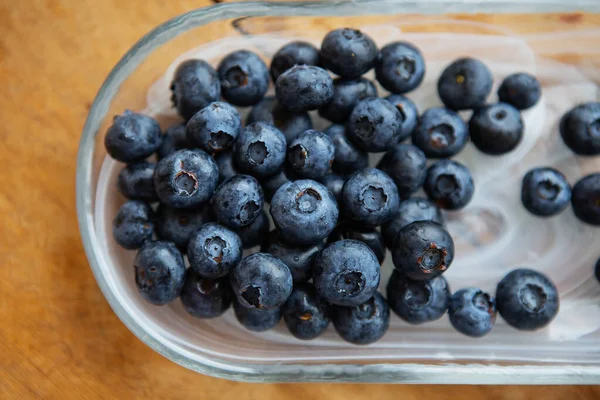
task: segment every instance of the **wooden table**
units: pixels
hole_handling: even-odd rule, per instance
[[[0,399],[135,398],[187,399],[198,398],[277,400],[299,398],[346,399],[356,397],[408,399],[466,398],[471,399],[590,399],[600,397],[600,387],[465,387],[363,385],[291,384],[258,385],[230,382],[203,376],[185,369],[156,354],[130,333],[111,310],[97,286],[88,265],[80,240],[75,212],[75,160],[79,137],[86,115],[97,90],[108,72],[125,51],[142,35],[160,22],[198,6],[208,5],[208,1],[83,0],[66,2],[53,0],[0,1],[0,166],[0,239]],[[546,16],[535,21],[545,28],[600,24],[599,17],[575,14]],[[472,16],[467,18],[496,22],[494,17]]]

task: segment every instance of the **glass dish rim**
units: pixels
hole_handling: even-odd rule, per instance
[[[452,364],[387,363],[363,365],[359,364],[279,364],[263,365],[226,363],[206,358],[201,363],[185,355],[184,349],[175,350],[157,341],[131,318],[112,293],[99,265],[101,257],[94,228],[92,198],[88,195],[92,189],[93,153],[99,128],[108,111],[109,105],[121,85],[144,58],[156,48],[188,29],[198,27],[213,21],[245,17],[272,16],[314,16],[333,15],[346,16],[385,13],[415,13],[419,14],[472,13],[475,5],[480,13],[508,13],[600,11],[600,4],[595,0],[568,2],[560,0],[511,0],[482,2],[475,0],[450,1],[442,0],[374,0],[326,2],[258,2],[224,3],[193,10],[162,23],[144,36],[124,55],[107,76],[96,96],[86,119],[79,145],[76,168],[76,202],[80,233],[86,254],[97,283],[113,310],[130,331],[152,349],[170,360],[187,368],[211,376],[233,380],[259,382],[289,382],[312,381],[414,383],[493,384],[600,384],[600,367],[585,365],[508,365]],[[360,4],[370,2],[368,12]]]

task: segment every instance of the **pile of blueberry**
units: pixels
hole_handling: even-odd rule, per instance
[[[520,330],[534,330],[549,324],[559,309],[558,289],[541,272],[517,268],[500,280],[494,297],[477,288],[464,288],[452,293],[443,275],[454,259],[454,242],[445,227],[441,209],[451,211],[466,207],[474,194],[474,184],[468,167],[450,159],[471,141],[479,151],[496,157],[516,149],[525,131],[520,111],[534,106],[541,97],[541,86],[535,77],[520,72],[505,78],[498,91],[499,103],[487,103],[493,84],[492,72],[475,58],[460,58],[445,68],[438,81],[437,91],[445,107],[433,107],[421,113],[405,94],[419,87],[426,71],[421,51],[409,42],[394,42],[379,49],[371,38],[355,29],[337,29],[327,34],[319,50],[305,41],[287,44],[274,55],[270,68],[255,54],[244,49],[227,55],[215,69],[202,60],[192,59],[179,64],[171,84],[172,102],[185,122],[169,127],[164,134],[154,118],[128,111],[116,117],[104,140],[111,157],[127,164],[118,176],[118,190],[129,199],[120,209],[113,223],[114,240],[125,249],[139,249],[134,264],[136,285],[143,299],[160,306],[179,298],[188,313],[201,319],[221,316],[232,304],[238,321],[248,329],[260,332],[274,327],[282,317],[291,334],[300,339],[314,339],[325,331],[331,320],[340,337],[354,344],[369,344],[381,338],[389,327],[390,309],[407,322],[415,325],[439,319],[448,311],[451,324],[463,334],[478,338],[492,330],[498,310],[507,323]],[[571,203],[576,216],[587,224],[600,225],[600,174],[587,175],[571,188],[563,174],[551,168],[541,167],[528,172],[522,180],[522,204],[533,214],[546,217],[558,214]],[[578,155],[600,155],[600,103],[587,103],[574,108],[561,119],[560,132],[565,143]],[[386,248],[391,250],[395,269],[388,283],[386,299],[377,291]],[[311,110],[333,124],[323,132],[312,129]],[[380,86],[392,94],[382,99],[375,84],[361,76],[372,69]],[[368,166],[368,153],[386,152],[375,169]],[[252,107],[244,126],[236,107]],[[457,112],[461,110],[474,110],[467,124]],[[275,97],[265,97],[271,79],[275,85]],[[259,246],[260,250],[243,258],[243,250]],[[411,197],[422,187],[428,198]],[[275,228],[271,232],[267,208]],[[146,161],[156,155],[158,162]]]

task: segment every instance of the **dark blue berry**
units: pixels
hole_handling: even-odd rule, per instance
[[[202,60],[193,59],[182,62],[178,67],[175,73],[171,86],[172,95],[171,99],[179,114],[186,121],[191,118],[194,114],[214,101],[218,101],[221,95],[221,85],[216,72],[212,66]]]
[[[198,149],[192,150],[180,150],[160,160],[155,168],[154,177],[154,184],[157,196],[164,205],[176,208],[193,208],[201,205],[209,200],[217,186],[219,174],[218,168],[213,158],[203,151]]]
[[[329,170],[334,160],[335,148],[329,136],[322,132],[311,129],[300,134],[288,144],[287,156],[289,165],[295,174],[301,177],[312,179],[317,179],[323,177]]]
[[[212,280],[204,278],[199,275],[192,269],[188,268],[185,275],[185,280],[180,297],[184,309],[191,315],[198,318],[214,318],[223,314],[230,306],[233,297],[228,279],[224,279]]]
[[[395,268],[404,275],[415,280],[424,280],[431,279],[444,273],[450,266],[454,258],[454,243],[452,238],[442,225],[431,221],[416,221],[400,229],[395,239],[392,251],[392,255]]]
[[[214,213],[208,204],[196,210],[170,208],[160,204],[157,210],[156,227],[157,236],[162,240],[169,241],[175,243],[178,248],[185,252],[191,234],[205,224],[215,220]]]
[[[235,229],[235,231],[241,239],[243,247],[247,249],[260,245],[262,241],[269,231],[269,220],[267,215],[265,211],[261,210],[257,218],[250,224],[246,226]]]
[[[254,53],[246,50],[238,50],[227,55],[220,63],[217,69],[221,85],[222,95],[228,102],[236,106],[244,107],[253,105],[259,102],[264,97],[269,85],[269,73],[268,68],[264,62]]]
[[[503,102],[508,103],[520,110],[524,110],[533,107],[539,100],[541,96],[541,86],[537,78],[530,74],[522,72],[512,74],[506,77],[501,84],[497,93],[500,101]]]
[[[333,124],[324,131],[329,137],[334,145],[335,151],[334,160],[332,165],[332,169],[339,174],[344,175],[348,175],[358,170],[368,167],[368,153],[356,147],[353,143],[349,141],[345,133],[345,128],[343,125]]]
[[[286,71],[277,79],[275,86],[275,92],[278,102],[290,110],[295,112],[313,110],[318,108],[330,102],[333,96],[333,81],[328,72],[319,67],[304,65],[297,65]]]
[[[179,297],[183,287],[185,278],[185,267],[183,258],[180,252],[173,243],[162,241],[151,241],[145,243],[136,256],[134,261],[135,281],[138,291],[144,299],[155,305],[164,305]]]
[[[238,235],[230,229],[216,223],[208,223],[203,225],[190,236],[187,248],[187,253],[190,266],[196,273],[205,278],[212,279],[220,278],[225,276],[238,264],[242,257],[242,242]]]
[[[185,124],[177,123],[169,127],[163,135],[161,140],[161,144],[157,151],[158,160],[159,160],[179,150],[191,148],[192,146],[187,137],[185,129]]]
[[[271,254],[285,263],[290,270],[294,283],[301,283],[306,282],[312,278],[312,268],[313,262],[316,256],[321,249],[321,244],[302,246],[290,245],[283,241],[278,232],[279,231],[273,230],[267,236],[261,247],[261,251]]]
[[[288,329],[293,336],[299,339],[306,340],[314,339],[322,334],[328,327],[330,320],[330,306],[324,299],[319,296],[312,284],[306,283],[294,287],[292,293],[282,308],[283,319]]]
[[[552,216],[557,214],[564,210],[569,205],[571,198],[571,188],[565,176],[557,170],[549,167],[542,167],[530,170],[524,177],[522,183],[521,199],[523,204],[528,211],[535,215],[542,216]]]
[[[358,30],[347,28],[339,28],[328,33],[322,41],[320,52],[320,57],[321,65],[343,78],[348,79],[353,79],[359,77],[374,67],[378,53],[378,49],[375,43],[370,37]]]
[[[452,210],[457,210],[462,208],[468,204],[472,198],[474,191],[474,184],[470,172],[466,166],[457,162],[450,160],[441,160],[428,167],[427,176],[423,188],[430,200],[443,209]]]
[[[240,324],[250,331],[263,332],[273,328],[277,325],[281,318],[281,309],[277,308],[269,310],[265,310],[254,308],[249,308],[242,305],[234,298],[233,305],[235,315]]]
[[[425,180],[427,171],[427,160],[425,154],[417,146],[406,144],[398,144],[391,148],[378,163],[377,168],[388,174],[395,182],[399,194],[401,198],[406,199],[421,188]]]
[[[346,80],[338,78],[333,81],[333,96],[330,102],[320,108],[319,113],[320,116],[333,122],[342,124],[346,122],[352,111],[359,101],[369,97],[377,97],[377,90],[374,84],[369,80],[362,78],[351,80]]]
[[[346,239],[335,242],[329,245],[318,254],[313,264],[313,282],[318,293],[330,303],[347,307],[359,305],[373,296],[376,291],[380,281],[380,265],[373,251],[365,244],[356,240]]]
[[[469,122],[469,132],[471,140],[477,149],[486,154],[493,155],[499,155],[507,153],[515,149],[521,141],[523,136],[524,128],[523,122],[519,110],[507,103],[497,103],[475,110]]]
[[[422,81],[425,74],[425,63],[422,55],[419,49],[410,43],[400,41],[388,44],[382,48],[375,69],[377,79],[384,88],[392,93],[404,94],[411,91],[418,87]]]
[[[387,300],[391,308],[400,318],[409,323],[415,325],[438,320],[445,314],[448,309],[451,295],[449,286],[443,276],[439,276],[429,280],[413,280],[394,270],[389,280],[387,286]]]
[[[219,172],[219,184],[228,179],[238,174],[237,166],[235,164],[235,159],[234,155],[232,151],[225,151],[214,155],[214,159],[217,165]]]
[[[494,299],[488,294],[477,288],[465,288],[454,293],[451,298],[448,311],[450,322],[457,331],[465,335],[476,338],[481,337],[490,332],[495,322],[496,316],[496,307]]]
[[[267,253],[255,253],[246,257],[235,267],[231,273],[231,278],[232,288],[237,299],[243,306],[261,309],[272,309],[280,307],[287,300],[291,293],[293,284],[292,277],[289,269],[281,260]]]
[[[385,99],[379,98],[368,98],[359,102],[352,112],[349,118],[346,133],[350,139],[360,148],[365,151],[372,152],[381,152],[385,151],[392,145],[397,143],[402,132],[402,117],[400,111],[391,103]]]
[[[106,132],[104,143],[108,154],[117,161],[126,162],[139,161],[151,155],[157,150],[161,143],[161,132],[159,124],[151,117],[126,110],[123,114],[113,118],[113,123]]]
[[[346,179],[342,176],[335,173],[330,173],[320,178],[320,182],[333,194],[337,203],[341,205],[342,199],[342,192]]]
[[[539,329],[549,324],[559,311],[559,295],[556,287],[546,276],[539,272],[529,269],[516,269],[507,274],[497,285],[496,294],[496,305],[499,313],[508,324],[518,329],[531,331]]]
[[[441,210],[428,200],[424,198],[414,197],[401,201],[399,206],[393,217],[389,221],[382,225],[381,229],[384,241],[388,248],[393,249],[393,243],[399,231],[405,226],[417,221],[432,221],[444,225],[444,219]]]
[[[469,138],[469,134],[467,126],[458,113],[448,109],[440,107],[435,107],[427,110],[422,114],[418,121],[417,126],[412,135],[412,143],[417,146],[424,152],[427,157],[434,158],[446,158],[451,157],[459,153],[466,145]]]
[[[285,160],[287,143],[286,139],[282,132],[273,125],[265,122],[255,122],[245,127],[241,132],[234,146],[234,154],[236,164],[241,171],[252,175],[261,178],[267,177],[273,175],[279,171]]]
[[[299,180],[284,184],[278,190],[271,201],[270,213],[276,227],[285,241],[291,244],[300,245],[316,244],[328,236],[335,227],[339,214],[338,206],[333,195],[326,187],[319,183],[311,180]]]
[[[153,176],[156,164],[143,161],[131,163],[124,167],[119,174],[117,185],[119,192],[129,199],[136,200],[142,200],[152,202],[157,200],[157,198],[154,186]]]
[[[380,225],[386,222],[391,218],[398,207],[400,200],[397,188],[393,180],[383,171],[373,168],[367,168],[358,171],[349,177],[344,185],[342,193],[342,203],[346,217],[352,221],[360,222],[365,226],[372,227]]]
[[[131,200],[124,203],[120,208],[113,222],[113,236],[116,242],[122,247],[126,249],[136,249],[141,247],[146,241],[151,240],[154,228],[154,223],[155,217],[151,207],[145,201]]]
[[[445,106],[451,109],[456,110],[474,109],[484,106],[487,98],[491,91],[493,83],[493,77],[491,72],[487,66],[477,59],[469,58],[460,58],[445,68],[440,77],[437,84],[438,93]]]
[[[246,120],[247,125],[256,122],[261,121],[269,123],[280,129],[286,138],[287,142],[291,142],[298,134],[313,128],[311,118],[307,112],[292,112],[277,102],[275,97],[271,96],[264,99],[253,107]]]
[[[286,166],[277,173],[261,181],[262,187],[263,188],[265,201],[270,203],[274,195],[279,188],[284,184],[293,180],[296,180],[294,176],[292,179],[291,167]]]
[[[367,245],[373,252],[376,256],[380,264],[382,264],[385,257],[386,250],[381,233],[375,229],[366,229],[354,223],[343,221],[336,228],[328,238],[328,242],[331,243],[344,239],[350,239],[357,240]]]
[[[308,42],[298,41],[294,41],[283,46],[275,53],[271,61],[270,72],[273,82],[276,82],[279,76],[289,69],[297,65],[310,65],[315,66],[319,65],[319,52],[317,48]]]
[[[188,122],[186,126],[186,134],[190,142],[194,145],[210,153],[221,152],[230,148],[235,140],[236,140],[241,129],[241,120],[239,112],[230,104],[223,102],[214,102],[201,110],[192,117]]]
[[[365,345],[373,343],[382,338],[389,328],[390,311],[389,306],[381,294],[375,292],[373,297],[361,304],[351,307],[333,307],[332,314],[332,321],[335,329],[342,339],[353,344],[361,345]]]
[[[410,137],[413,133],[417,125],[419,114],[417,107],[410,99],[402,95],[397,94],[393,94],[385,98],[397,108],[401,115],[402,120],[401,127],[401,132],[398,137],[398,143]]]
[[[600,173],[593,173],[582,178],[573,186],[571,200],[573,210],[577,218],[586,223],[593,225],[600,225]]]
[[[563,140],[568,147],[574,152],[579,155],[600,155],[600,102],[588,102],[575,107],[563,115],[560,121],[560,133]]]
[[[217,219],[221,223],[231,228],[239,228],[251,224],[259,215],[264,203],[264,197],[262,189],[258,181],[250,175],[237,175],[228,179],[221,184],[214,193],[211,203]]]

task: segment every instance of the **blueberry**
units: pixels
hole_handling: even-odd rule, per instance
[[[309,43],[301,41],[294,41],[283,46],[275,53],[271,61],[270,72],[273,82],[276,82],[279,76],[289,69],[297,65],[310,65],[315,66],[319,65],[319,51],[316,47]]]
[[[232,288],[237,299],[243,306],[261,309],[273,309],[279,307],[287,300],[291,293],[293,284],[292,277],[289,269],[281,260],[267,253],[254,253],[244,258],[233,270],[231,274],[231,278]]]
[[[184,308],[190,315],[199,318],[214,318],[223,314],[230,306],[233,297],[228,279],[224,279],[212,280],[204,278],[197,274],[193,269],[189,268],[185,274],[185,281],[181,293],[180,298]]]
[[[437,84],[437,88],[440,98],[446,107],[455,110],[475,109],[484,106],[487,98],[491,91],[493,83],[493,77],[491,72],[487,66],[477,59],[469,58],[460,58],[453,62],[445,68],[440,77]]]
[[[342,192],[346,179],[342,176],[335,173],[329,173],[321,178],[320,181],[333,195],[337,203],[341,205],[342,199]]]
[[[190,236],[187,248],[187,253],[190,266],[194,271],[202,277],[209,279],[216,279],[226,276],[240,261],[242,257],[242,242],[238,235],[230,229],[216,223],[208,223],[203,225]]]
[[[279,188],[284,184],[291,181],[296,180],[294,176],[292,179],[291,167],[286,166],[277,173],[265,179],[263,179],[261,183],[263,188],[265,201],[270,203],[274,195]]]
[[[600,155],[600,102],[588,102],[575,107],[562,116],[559,127],[561,136],[566,145],[574,152],[579,155]]]
[[[279,171],[285,160],[287,142],[285,137],[281,131],[271,124],[264,122],[255,122],[245,127],[241,132],[234,146],[235,163],[241,171],[260,178],[264,178],[273,175]]]
[[[269,231],[269,220],[267,215],[265,211],[261,210],[257,218],[250,224],[246,226],[235,229],[235,231],[241,239],[243,247],[247,249],[260,245],[262,241]]]
[[[380,282],[380,265],[373,251],[365,244],[356,240],[346,239],[335,242],[329,245],[318,254],[313,264],[313,282],[318,293],[330,303],[342,306],[356,306],[366,301],[374,295]]]
[[[161,143],[161,131],[157,121],[150,117],[145,115],[136,113],[126,110],[122,115],[113,117],[113,123],[106,132],[104,144],[108,153],[113,159],[123,162],[129,162],[142,160],[151,155],[157,150]]]
[[[436,203],[439,207],[449,210],[457,210],[462,208],[468,204],[472,198],[474,191],[474,184],[470,172],[466,166],[457,162],[450,160],[440,160],[429,167],[427,171],[427,176],[423,188],[430,200]]]
[[[283,319],[288,329],[293,336],[299,339],[306,340],[314,339],[322,334],[328,327],[330,320],[330,306],[324,299],[319,296],[312,284],[306,283],[298,285],[293,289],[292,293],[282,308]]]
[[[208,201],[212,195],[218,183],[219,171],[216,163],[208,154],[198,149],[192,150],[180,150],[173,153],[159,161],[154,171],[154,184],[157,196],[164,205],[176,208],[192,208],[197,207]]]
[[[329,235],[336,225],[339,214],[337,203],[331,192],[326,187],[319,183],[311,180],[299,180],[286,183],[279,188],[271,201],[270,213],[276,227],[280,232],[282,238],[288,243],[298,245],[308,245],[318,243]]]
[[[237,137],[241,128],[241,118],[239,113],[234,107],[227,103],[221,102],[214,102],[201,110],[192,117],[188,122],[186,126],[186,135],[191,143],[209,153],[221,152],[230,148]]]
[[[425,154],[417,146],[406,144],[398,144],[391,148],[378,163],[377,168],[388,174],[395,182],[399,194],[402,199],[406,199],[415,192],[419,190],[425,181],[427,169],[427,160]]]
[[[234,298],[233,305],[235,315],[240,324],[250,331],[263,332],[275,327],[281,319],[281,309],[277,308],[269,310],[265,310],[253,308],[248,308],[242,305]]]
[[[191,235],[204,224],[215,220],[214,213],[208,204],[199,209],[195,210],[170,208],[160,204],[157,210],[156,227],[157,236],[162,240],[173,242],[180,250],[185,251]]]
[[[539,100],[541,96],[541,86],[537,78],[530,74],[522,72],[512,74],[506,77],[501,84],[497,93],[500,101],[503,102],[508,103],[520,110],[524,110],[533,107]]]
[[[346,79],[353,79],[359,77],[374,67],[378,53],[378,49],[375,43],[370,37],[358,30],[347,28],[341,28],[329,32],[322,41],[320,52],[320,61],[323,66],[339,76]]]
[[[394,241],[401,228],[414,222],[419,221],[432,221],[444,225],[444,219],[441,210],[428,200],[424,198],[415,197],[401,201],[399,206],[394,215],[389,221],[382,225],[381,229],[384,241],[387,247],[392,249]]]
[[[346,217],[353,221],[360,222],[366,227],[372,227],[380,225],[389,220],[398,207],[400,201],[397,188],[393,180],[383,171],[373,168],[367,168],[358,171],[349,177],[344,185],[342,193],[342,202]]]
[[[143,200],[152,202],[157,200],[157,198],[154,186],[153,176],[156,164],[143,161],[131,163],[124,167],[119,174],[117,185],[119,192],[129,199],[136,200]]]
[[[573,186],[571,200],[573,210],[577,218],[586,223],[593,225],[600,225],[600,173],[593,173],[582,178]]]
[[[261,248],[261,251],[271,254],[285,263],[290,270],[294,283],[301,283],[306,282],[312,278],[312,265],[315,258],[321,248],[320,244],[316,244],[304,246],[300,246],[290,245],[281,239],[278,231],[275,230],[269,233]]]
[[[457,331],[471,337],[481,337],[490,332],[495,322],[496,316],[496,307],[494,299],[488,294],[477,288],[465,288],[454,293],[451,297],[448,311],[450,322]]]
[[[259,215],[264,203],[264,197],[262,189],[258,181],[254,178],[248,175],[237,175],[226,180],[218,187],[213,196],[211,203],[217,219],[221,223],[231,228],[238,228],[251,224]]]
[[[228,179],[238,174],[238,170],[235,164],[235,159],[234,155],[232,151],[225,151],[214,155],[214,159],[217,165],[219,172],[219,184]]]
[[[277,79],[275,86],[275,92],[278,102],[290,110],[296,112],[314,110],[330,102],[333,96],[333,81],[329,74],[324,69],[315,66],[301,65],[297,65],[286,71]]]
[[[417,126],[412,135],[412,143],[417,146],[424,152],[427,157],[434,158],[446,158],[451,157],[459,153],[466,145],[469,138],[469,134],[467,126],[458,113],[448,109],[440,107],[435,107],[427,110],[422,114],[418,121]]]
[[[334,161],[331,167],[336,172],[343,175],[347,175],[364,168],[368,167],[368,153],[356,147],[353,143],[349,141],[345,133],[345,129],[344,125],[334,124],[326,128],[325,132],[331,140],[335,149]]]
[[[141,247],[146,241],[151,240],[154,228],[154,223],[155,217],[151,207],[145,201],[129,200],[121,206],[113,222],[113,236],[116,242],[122,247],[126,249],[136,249]]]
[[[346,122],[352,111],[359,101],[369,97],[377,97],[377,90],[374,84],[369,80],[362,78],[351,80],[346,80],[338,78],[333,81],[333,96],[330,102],[321,107],[318,112],[320,116],[333,122],[342,124]]]
[[[351,307],[334,307],[332,311],[332,321],[335,329],[342,339],[353,344],[361,345],[365,345],[373,343],[382,338],[389,328],[390,311],[389,306],[381,294],[375,292],[371,298],[359,305]]]
[[[179,150],[190,148],[192,147],[191,143],[188,141],[185,128],[185,124],[177,123],[169,127],[163,135],[161,140],[161,144],[157,151],[157,155],[159,160]]]
[[[524,177],[522,183],[521,200],[526,209],[534,215],[543,216],[552,216],[558,214],[568,206],[571,199],[571,189],[569,184],[564,175],[557,170],[549,167],[531,169]]]
[[[192,59],[184,61],[180,64],[175,72],[171,87],[172,95],[171,99],[179,114],[186,121],[191,118],[194,114],[214,101],[218,101],[221,95],[221,85],[215,69],[203,60]]]
[[[421,83],[425,74],[425,63],[422,55],[419,49],[415,46],[407,42],[400,41],[388,44],[382,48],[375,69],[377,79],[384,88],[392,93],[404,94],[411,91],[418,87]]]
[[[313,128],[311,118],[307,112],[292,112],[277,102],[276,98],[271,96],[264,99],[253,107],[246,120],[247,125],[255,122],[262,121],[272,124],[282,131],[285,137],[287,142],[291,142],[298,134]]]
[[[397,94],[393,94],[385,98],[397,108],[401,115],[402,122],[401,125],[401,132],[398,137],[398,142],[404,141],[412,135],[418,123],[419,113],[415,104],[408,98],[402,95]]]
[[[342,239],[350,239],[357,240],[367,245],[373,252],[376,256],[380,264],[382,264],[385,257],[385,247],[381,233],[375,229],[366,229],[353,223],[346,221],[342,221],[336,228],[328,238],[328,242],[332,243]]]
[[[173,243],[162,241],[148,241],[144,245],[137,254],[134,261],[135,281],[138,291],[144,299],[155,305],[164,305],[179,297],[184,284],[185,274],[185,267],[183,258],[180,252]]]
[[[451,295],[449,285],[443,276],[439,276],[429,280],[413,280],[406,277],[397,271],[393,271],[387,285],[387,300],[391,308],[400,318],[409,323],[415,325],[438,320],[445,314],[448,309]]]
[[[477,149],[486,154],[493,155],[499,155],[507,153],[515,149],[521,141],[524,129],[523,122],[519,110],[507,103],[497,103],[475,110],[469,122],[469,131],[471,140]]]
[[[377,98],[368,98],[359,102],[352,112],[348,120],[347,128],[346,132],[348,136],[360,149],[370,152],[381,152],[385,151],[392,145],[397,143],[402,132],[402,117],[400,111],[391,103],[385,99]]]
[[[516,269],[507,274],[497,285],[496,294],[496,303],[498,311],[504,320],[510,325],[518,329],[531,331],[539,329],[549,324],[555,317],[559,309],[559,295],[556,287],[546,276],[539,272],[529,269]]]
[[[313,179],[317,179],[324,176],[329,170],[334,160],[335,148],[329,136],[322,132],[311,129],[300,134],[288,144],[288,149],[287,156],[289,164],[295,174],[301,177]]]
[[[222,94],[225,99],[233,105],[242,107],[251,106],[259,102],[264,97],[269,85],[269,73],[268,68],[264,62],[254,53],[246,50],[239,50],[228,54],[220,63],[217,69],[222,89]]]

